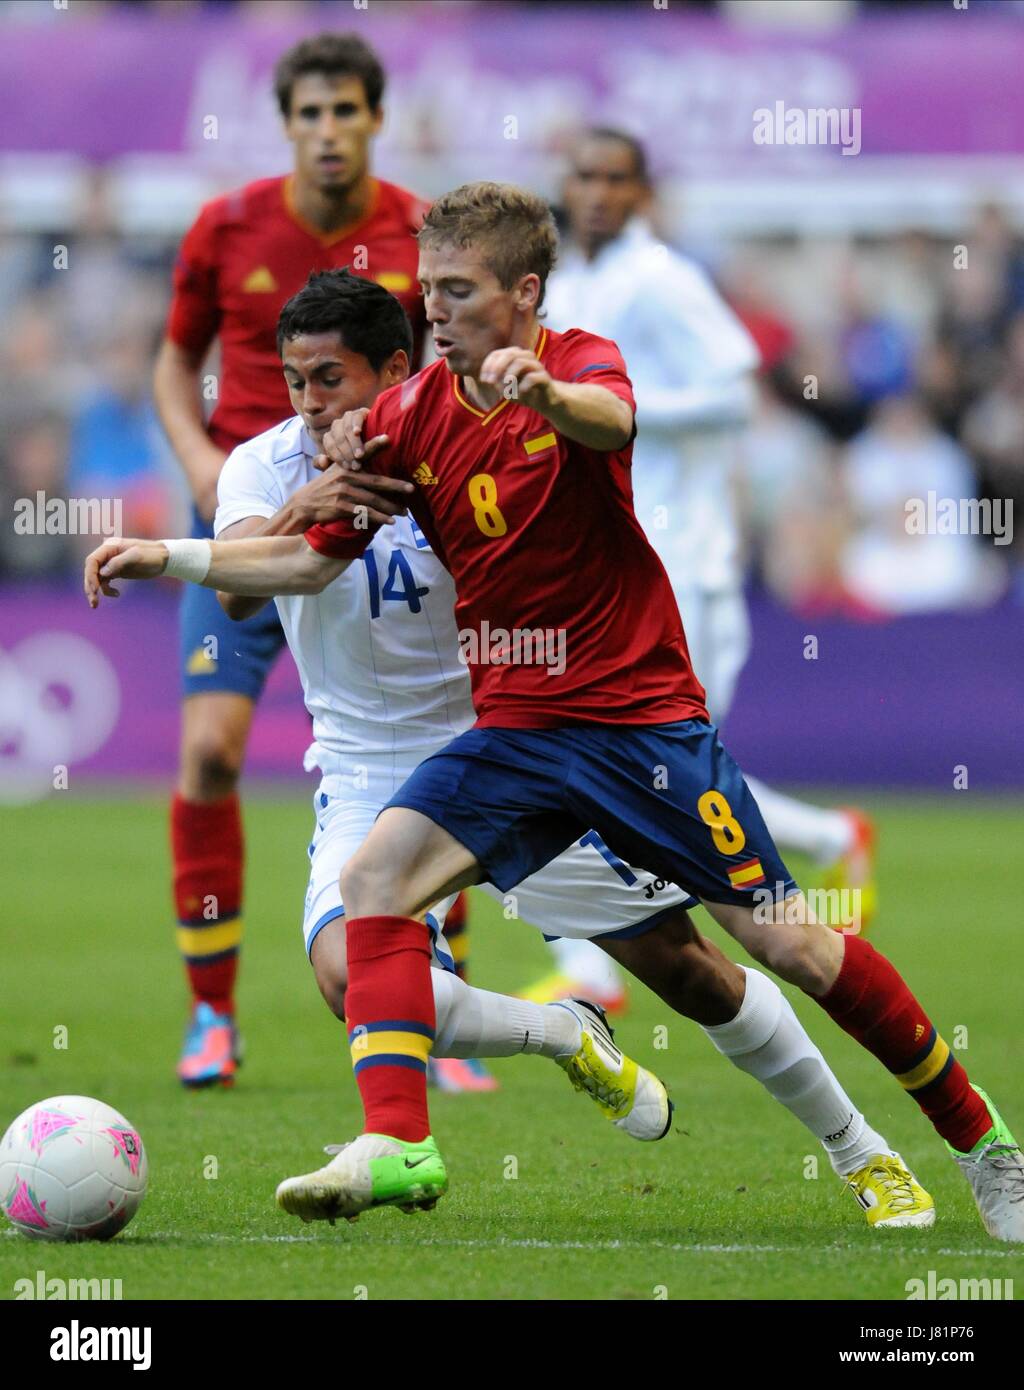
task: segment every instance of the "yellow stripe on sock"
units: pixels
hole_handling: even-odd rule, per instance
[[[942,1038],[937,1036],[932,1051],[924,1061],[910,1071],[903,1074],[898,1074],[896,1078],[904,1089],[911,1091],[921,1089],[935,1078],[946,1064],[950,1054],[949,1047]]]
[[[353,1064],[373,1056],[384,1054],[401,1055],[413,1057],[425,1063],[430,1054],[433,1040],[424,1035],[401,1031],[378,1031],[357,1034],[349,1045]]]
[[[179,925],[176,932],[178,947],[182,954],[192,958],[210,956],[238,946],[242,935],[242,918],[235,918],[225,923],[207,927],[192,927]]]

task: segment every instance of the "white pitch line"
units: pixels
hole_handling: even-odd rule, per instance
[[[375,1239],[368,1243],[406,1248],[413,1246],[432,1246],[441,1248],[550,1250],[559,1251],[658,1251],[699,1254],[807,1254],[849,1256],[900,1253],[895,1239],[883,1245],[861,1246],[850,1245],[821,1247],[811,1244],[778,1246],[754,1244],[673,1243],[661,1241],[550,1241],[533,1238],[492,1240],[469,1238],[428,1237],[422,1240],[413,1236],[408,1240],[397,1238]],[[316,1234],[270,1234],[234,1236],[221,1233],[189,1233],[182,1231],[143,1232],[143,1240],[235,1245],[239,1244],[322,1243],[324,1237]],[[1024,1251],[998,1248],[944,1248],[933,1251],[916,1249],[905,1252],[916,1257],[929,1253],[942,1256],[1004,1258],[1024,1257]],[[123,1236],[115,1248],[131,1248],[138,1242],[131,1236]],[[16,1240],[20,1233],[8,1227],[2,1234]],[[33,1248],[38,1250],[43,1242],[33,1242]]]
[[[444,1248],[549,1250],[560,1251],[659,1251],[700,1254],[799,1254],[835,1255],[847,1258],[863,1253],[873,1255],[894,1253],[893,1244],[862,1246],[849,1245],[820,1247],[812,1244],[782,1246],[754,1244],[673,1243],[661,1241],[550,1241],[533,1238],[492,1240],[471,1238],[413,1237],[409,1239],[394,1238],[372,1239],[372,1244],[407,1248],[411,1246],[432,1246]],[[305,1243],[320,1243],[324,1237],[313,1234],[297,1234],[233,1236],[217,1233],[156,1232],[145,1234],[145,1240],[179,1240],[222,1244]],[[906,1253],[918,1256],[926,1253],[958,1257],[1024,1257],[1024,1251],[987,1248],[944,1248],[934,1251],[911,1250]],[[122,1243],[130,1246],[133,1238],[125,1237]],[[340,1220],[338,1230],[345,1234]]]

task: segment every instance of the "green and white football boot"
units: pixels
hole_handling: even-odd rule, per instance
[[[301,1217],[303,1221],[326,1220],[333,1225],[338,1216],[353,1221],[366,1209],[393,1205],[406,1212],[432,1209],[449,1186],[444,1162],[432,1136],[413,1144],[390,1136],[369,1133],[341,1146],[328,1146],[324,1151],[335,1155],[327,1165],[313,1172],[281,1181],[276,1192],[276,1203],[286,1212]]]

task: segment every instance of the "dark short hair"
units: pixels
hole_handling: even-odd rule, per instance
[[[368,105],[374,113],[379,109],[386,81],[384,69],[375,51],[358,35],[326,32],[304,40],[290,48],[279,60],[274,70],[274,90],[282,115],[287,118],[290,113],[292,89],[297,79],[303,75],[318,74],[337,77],[350,76],[361,79]]]
[[[593,126],[585,130],[579,143],[590,140],[614,141],[623,145],[629,150],[633,164],[633,175],[640,182],[646,185],[650,183],[649,166],[645,147],[639,139],[628,132],[618,128],[609,126]]]
[[[314,272],[300,291],[286,302],[279,317],[277,331],[277,350],[282,356],[285,342],[306,334],[336,333],[345,348],[366,358],[375,372],[400,348],[412,358],[413,336],[409,321],[401,304],[391,293],[375,282],[352,274],[346,268]]]
[[[554,220],[548,204],[539,196],[513,185],[482,181],[461,186],[437,198],[429,209],[418,235],[419,246],[453,245],[462,248],[475,247],[480,249],[483,260],[505,290],[510,290],[523,275],[537,273],[541,287],[539,303],[543,303],[546,282],[556,260],[558,241]]]

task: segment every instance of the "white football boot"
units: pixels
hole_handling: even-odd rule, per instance
[[[987,1105],[993,1128],[967,1155],[955,1150],[947,1144],[950,1154],[969,1183],[985,1228],[991,1237],[1005,1242],[1024,1243],[1024,1154],[988,1096],[980,1087],[972,1087]]]
[[[621,1052],[615,1045],[613,1032],[602,1009],[586,1000],[569,999],[545,1007],[568,1009],[579,1022],[582,1032],[580,1045],[575,1053],[554,1059],[567,1075],[574,1088],[588,1094],[605,1116],[634,1139],[653,1142],[668,1134],[674,1107],[662,1082],[652,1073]]]

